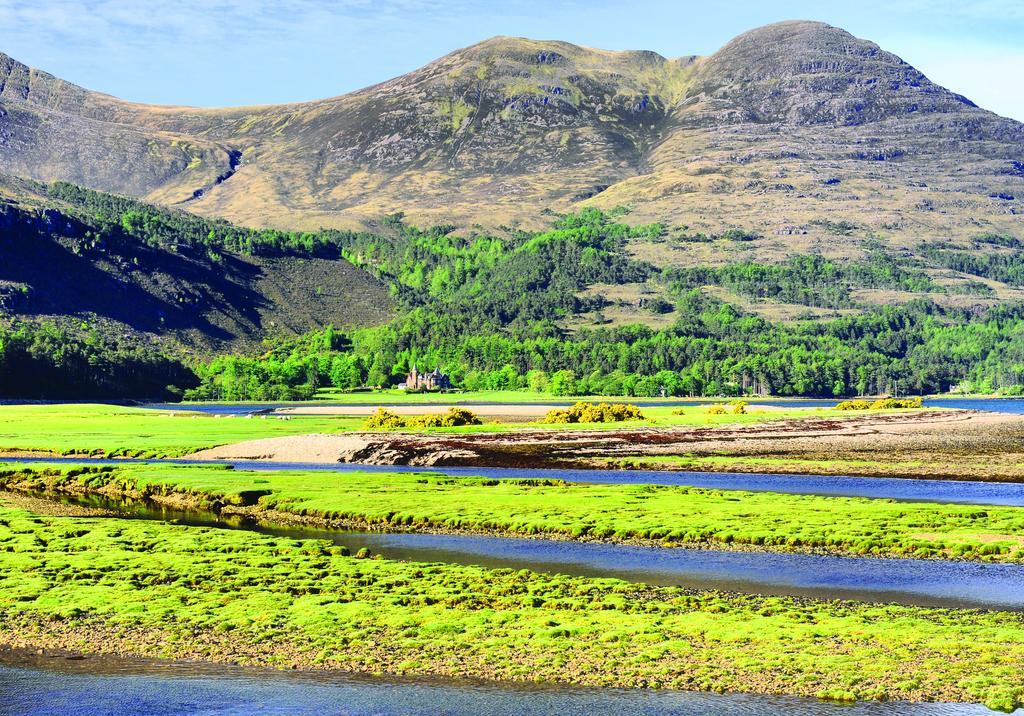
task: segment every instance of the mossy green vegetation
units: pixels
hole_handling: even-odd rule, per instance
[[[611,458],[589,458],[585,461],[588,466],[598,466],[609,469],[699,471],[738,473],[766,473],[770,474],[887,477],[938,479],[949,478],[996,482],[1024,480],[1024,465],[1013,462],[1013,458],[997,461],[983,452],[966,455],[932,454],[904,456],[890,454],[860,457],[846,455],[839,457],[789,455],[779,456],[690,454]]]
[[[91,404],[0,406],[0,452],[33,451],[115,457],[172,457],[184,455],[204,448],[252,439],[355,429],[361,425],[360,418],[299,416],[287,419],[270,416],[214,416],[196,412],[155,410]]]
[[[928,609],[655,588],[618,581],[474,567],[357,558],[324,541],[282,539],[253,533],[109,518],[43,516],[0,504],[0,641],[91,652],[230,661],[281,667],[296,666],[602,685],[782,693],[845,698],[973,701],[1008,710],[1024,702],[1019,676],[1024,660],[1024,617],[1015,613]]]
[[[547,535],[579,539],[654,540],[667,545],[693,543],[789,551],[809,549],[866,555],[949,557],[1005,562],[1024,562],[1024,508],[898,502],[874,499],[830,497],[659,486],[575,484],[552,481],[441,477],[429,474],[302,471],[252,471],[227,469],[223,466],[140,465],[94,468],[0,465],[0,487],[17,485],[77,492],[95,490],[141,496],[183,493],[203,502],[274,510],[328,522],[341,521],[379,528],[467,530],[502,534]]]

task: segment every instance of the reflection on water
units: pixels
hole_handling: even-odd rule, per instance
[[[1024,610],[1024,565],[938,560],[856,558],[815,555],[632,546],[622,544],[466,535],[361,532],[266,524],[235,518],[225,520],[211,512],[174,510],[155,504],[126,503],[98,496],[86,497],[49,496],[56,500],[114,510],[138,518],[176,521],[182,524],[249,530],[296,539],[326,539],[349,548],[354,553],[364,547],[389,559],[423,562],[440,562],[596,577],[610,577],[656,585],[725,590],[749,593],[898,603],[922,606]]]
[[[476,716],[480,715],[565,716],[758,716],[776,714],[795,716],[978,716],[992,712],[978,705],[887,703],[830,704],[803,698],[748,695],[721,695],[684,692],[491,685],[434,680],[374,678],[328,673],[285,673],[219,666],[170,663],[164,664],[91,658],[80,661],[41,657],[29,659],[8,656],[0,666],[0,712],[8,716],[65,716],[190,715],[247,716],[251,714],[334,716]]]
[[[864,559],[811,555],[627,546],[614,544],[456,535],[363,533],[331,535],[353,550],[365,547],[388,558],[412,561],[458,563],[597,577],[611,577],[650,584],[764,594],[899,603],[923,606],[993,608],[1011,610],[1024,610],[1024,570],[1023,566],[911,559]]]

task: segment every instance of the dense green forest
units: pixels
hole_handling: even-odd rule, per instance
[[[40,191],[72,208],[70,215],[88,227],[86,235],[98,240],[126,238],[149,246],[205,248],[213,257],[225,251],[253,255],[337,255],[338,251],[324,232],[287,232],[270,229],[250,229],[238,227],[224,220],[208,219],[182,211],[169,211],[132,199],[89,190],[63,181],[48,185],[39,185]]]
[[[309,396],[316,386],[388,385],[400,382],[412,364],[445,369],[465,389],[531,389],[559,395],[733,395],[752,391],[783,395],[839,396],[889,392],[940,392],[961,384],[978,391],[1016,390],[1024,380],[1024,306],[1007,306],[981,314],[943,309],[924,299],[901,306],[868,309],[861,315],[821,322],[772,323],[703,294],[699,285],[725,285],[749,294],[820,306],[849,306],[851,286],[864,286],[923,290],[932,286],[922,272],[897,265],[878,251],[865,262],[841,266],[813,256],[776,266],[737,264],[716,269],[664,272],[673,293],[676,323],[660,332],[643,326],[582,330],[567,336],[556,324],[562,316],[599,307],[601,298],[580,298],[579,291],[594,282],[619,283],[642,280],[658,273],[656,268],[625,259],[621,245],[629,238],[658,236],[661,226],[629,227],[600,212],[590,211],[559,219],[551,231],[500,242],[490,238],[454,239],[443,232],[406,231],[403,239],[384,240],[365,233],[345,249],[354,261],[371,267],[394,286],[409,310],[388,326],[351,332],[346,343],[332,350],[313,336],[277,343],[263,358],[221,358],[200,370],[204,385],[192,396],[230,399]],[[270,375],[298,378],[263,380]]]
[[[874,250],[864,262],[840,264],[816,255],[795,257],[782,264],[768,265],[751,262],[735,263],[720,267],[706,267],[666,270],[664,275],[676,291],[697,288],[708,285],[722,286],[742,295],[788,303],[830,308],[849,308],[858,305],[850,294],[851,288],[888,288],[916,292],[940,292],[944,291],[919,270],[902,266],[891,256],[880,250]],[[981,292],[988,288],[982,284]]]
[[[14,397],[41,391],[63,396],[168,396],[187,388],[187,397],[230,400],[303,399],[328,386],[344,389],[400,383],[411,365],[446,370],[457,385],[469,389],[528,388],[557,395],[732,395],[753,392],[781,395],[838,396],[891,392],[916,393],[942,392],[958,385],[981,392],[1019,392],[1024,381],[1024,305],[1002,305],[982,313],[941,308],[927,299],[889,307],[858,306],[851,291],[863,287],[942,292],[918,266],[872,245],[865,260],[840,263],[809,255],[774,266],[745,262],[716,267],[662,269],[631,259],[623,247],[631,240],[662,241],[668,232],[661,225],[629,226],[614,212],[591,210],[553,218],[550,231],[455,235],[447,226],[423,230],[406,225],[401,215],[386,216],[374,231],[286,232],[248,229],[61,184],[45,187],[95,239],[206,250],[212,256],[235,253],[346,259],[387,283],[402,309],[398,318],[387,325],[344,332],[328,327],[303,336],[268,338],[261,352],[186,361],[165,357],[157,347],[88,331],[68,331],[52,324],[24,321],[0,329],[0,395]],[[583,290],[595,284],[622,284],[647,280],[664,285],[674,324],[659,331],[640,325],[565,332],[563,318],[604,307],[605,298]],[[978,238],[1002,253],[978,255],[939,245],[923,246],[919,256],[973,275],[1020,283],[1016,238],[995,236]],[[860,307],[859,314],[825,321],[770,322],[707,295],[701,288],[712,284],[746,296],[828,308]],[[987,285],[973,281],[960,290],[985,294]],[[739,231],[733,241],[756,240]]]
[[[84,325],[69,327],[48,321],[34,322],[0,321],[0,397],[7,399],[101,399],[145,397],[180,400],[183,390],[197,384],[196,374],[178,358],[170,358],[163,348]]]
[[[846,396],[858,394],[942,392],[959,385],[971,391],[1020,394],[1024,375],[1024,307],[991,310],[983,319],[968,322],[924,300],[825,323],[772,324],[694,291],[680,298],[680,320],[670,329],[657,331],[640,326],[579,332],[570,338],[549,337],[515,338],[499,333],[475,335],[441,346],[433,338],[433,327],[441,322],[417,310],[402,321],[386,327],[356,331],[344,340],[335,331],[315,332],[298,339],[271,342],[263,355],[221,357],[198,369],[203,385],[189,396],[210,399],[298,399],[311,397],[317,388],[329,385],[344,389],[365,385],[398,384],[414,362],[421,368],[437,365],[450,372],[454,381],[466,389],[529,389],[554,395],[711,396],[760,392],[786,396]]]

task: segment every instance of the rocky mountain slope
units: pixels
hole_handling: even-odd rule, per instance
[[[665,58],[651,52],[608,52],[557,42],[498,37],[452,53],[407,75],[341,97],[294,105],[225,109],[143,106],[92,93],[0,55],[0,171],[42,180],[62,179],[246,224],[295,228],[352,227],[391,212],[403,211],[412,223],[538,227],[548,223],[543,211],[630,205],[632,221],[661,221],[671,227],[664,240],[633,245],[634,255],[665,265],[717,264],[744,259],[775,261],[800,252],[855,259],[877,242],[911,253],[923,242],[941,241],[967,247],[980,235],[1021,235],[1024,206],[1024,125],[976,107],[876,45],[819,22],[786,22],[746,32],[709,57]],[[700,233],[711,239],[697,243],[675,239]],[[739,228],[749,240],[732,241]]]

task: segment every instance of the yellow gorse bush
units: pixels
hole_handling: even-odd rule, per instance
[[[630,404],[591,403],[579,402],[566,409],[557,409],[548,412],[542,422],[549,424],[591,423],[601,423],[618,422],[630,420],[642,420],[646,418],[637,406]]]
[[[742,399],[738,399],[729,402],[728,404],[714,404],[705,406],[705,412],[709,415],[715,415],[736,414],[741,415],[747,413],[748,402]],[[672,412],[676,415],[684,415],[686,411],[681,409]]]
[[[380,407],[376,412],[369,416],[363,425],[366,430],[390,430],[404,428],[452,427],[467,425],[480,425],[482,421],[472,412],[464,408],[456,407],[450,407],[446,413],[404,417]]]
[[[919,396],[912,398],[882,398],[871,402],[861,399],[842,401],[836,405],[836,409],[841,410],[875,410],[898,409],[917,409],[923,406],[922,400]]]

